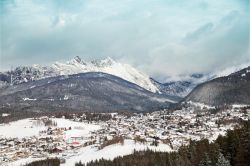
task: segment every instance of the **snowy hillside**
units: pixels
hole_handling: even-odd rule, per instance
[[[171,96],[165,96],[150,92],[139,86],[113,75],[97,72],[90,72],[86,73],[83,73],[72,75],[52,77],[15,85],[0,89],[0,105],[21,109],[20,108],[26,109],[27,107],[42,111],[55,110],[61,111],[66,108],[81,111],[89,111],[102,112],[122,110],[135,111],[153,111],[168,107],[170,103],[178,102],[178,100]]]
[[[13,75],[12,82],[15,84],[32,80],[36,80],[49,77],[61,75],[69,75],[81,73],[92,72],[101,72],[111,74],[138,85],[152,92],[159,92],[159,89],[151,82],[150,77],[127,64],[123,64],[115,61],[109,57],[105,59],[101,60],[96,60],[89,62],[85,62],[78,56],[73,59],[64,63],[60,62],[55,63],[50,66],[34,65],[31,67],[18,67],[14,70],[10,72],[2,73],[2,78],[7,77],[6,75]],[[10,77],[8,82],[11,82]]]
[[[248,67],[237,72],[236,72],[224,77],[220,77],[207,82],[201,84],[196,87],[185,99],[185,101],[189,101],[203,103],[207,105],[218,106],[226,105],[239,104],[245,104],[249,105],[250,103],[250,66]]]
[[[250,66],[250,64],[249,63],[245,63],[247,64],[244,64],[233,66],[227,68],[214,70],[213,72],[209,73],[201,73],[186,75],[182,75],[170,77],[166,80],[164,84],[162,84],[156,83],[156,85],[160,91],[161,93],[170,95],[175,96],[184,97],[188,95],[196,86],[200,84],[214,79],[220,77],[224,77],[241,70],[249,66]],[[155,82],[154,79],[153,82]]]
[[[152,81],[158,88],[162,94],[167,94],[173,96],[184,97],[188,95],[192,90],[196,86],[201,83],[205,82],[206,81],[210,79],[205,76],[207,75],[199,74],[191,74],[193,75],[181,76],[177,79],[175,78],[171,78],[164,83],[162,84],[152,79]]]

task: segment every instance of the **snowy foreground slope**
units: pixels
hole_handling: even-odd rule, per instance
[[[131,154],[135,151],[133,150],[140,151],[149,149],[155,151],[169,152],[172,151],[172,150],[169,145],[163,144],[161,144],[158,146],[157,147],[149,144],[135,143],[134,140],[126,140],[125,139],[124,144],[116,144],[108,146],[103,149],[99,150],[96,148],[87,147],[80,150],[79,155],[78,155],[68,159],[65,164],[60,164],[64,166],[72,165],[72,166],[77,162],[82,161],[82,163],[86,163],[92,161],[90,160],[107,159],[114,159],[115,157],[127,155]]]
[[[111,159],[111,160],[119,156],[122,156],[132,154],[135,150],[140,151],[149,149],[154,151],[169,152],[173,150],[169,146],[165,144],[161,144],[158,146],[153,146],[148,144],[136,143],[132,140],[126,140],[125,139],[124,144],[118,144],[110,145],[106,147],[103,149],[99,150],[95,147],[89,146],[82,148],[75,154],[71,157],[67,158],[65,163],[59,165],[66,166],[74,166],[76,162],[82,161],[80,162],[85,163],[92,161],[92,160],[105,159]],[[19,166],[22,164],[29,163],[36,160],[40,160],[41,159],[27,158],[26,159],[22,159],[11,163],[11,166]]]

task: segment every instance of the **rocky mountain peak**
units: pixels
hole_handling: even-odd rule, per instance
[[[79,63],[81,63],[82,60],[81,59],[79,56],[75,56],[77,57],[74,57],[74,60]]]

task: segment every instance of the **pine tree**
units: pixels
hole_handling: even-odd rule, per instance
[[[222,153],[219,153],[218,159],[216,165],[217,166],[230,166],[230,162],[224,157]]]
[[[212,164],[210,163],[212,163],[207,153],[205,153],[205,158],[202,160],[201,161],[199,164],[199,166],[212,166]]]

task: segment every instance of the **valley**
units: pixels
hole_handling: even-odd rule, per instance
[[[3,165],[17,165],[26,164],[33,161],[49,158],[59,158],[63,165],[73,165],[77,162],[81,161],[86,163],[98,159],[112,159],[116,157],[130,154],[135,150],[143,150],[150,149],[156,151],[165,151],[169,152],[178,150],[183,145],[189,144],[189,140],[195,140],[208,139],[213,142],[219,135],[224,135],[227,130],[237,128],[244,121],[248,121],[250,117],[250,106],[238,105],[234,105],[230,108],[226,108],[223,110],[218,110],[214,107],[210,107],[197,103],[190,103],[179,110],[175,110],[171,112],[164,110],[148,113],[133,113],[129,114],[121,113],[114,113],[96,114],[94,119],[90,119],[86,116],[91,116],[91,114],[78,113],[66,114],[59,118],[52,116],[47,116],[25,119],[0,125],[0,148],[0,160]],[[101,120],[103,115],[108,115],[105,120]],[[6,113],[1,116],[11,116]]]
[[[17,166],[29,164],[41,160],[48,161],[49,159],[58,161],[61,165],[72,166],[79,162],[83,164],[102,159],[111,160],[120,156],[132,155],[135,151],[141,152],[145,151],[162,152],[176,152],[184,146],[189,146],[190,141],[197,141],[208,140],[211,144],[220,136],[225,134],[230,130],[234,130],[241,127],[244,122],[248,122],[250,118],[250,86],[250,68],[248,67],[221,77],[193,74],[188,80],[165,83],[160,83],[132,67],[116,62],[110,58],[98,61],[85,62],[78,57],[66,63],[55,63],[50,67],[46,66],[20,67],[12,71],[6,72],[1,74],[0,101],[0,164],[6,166]]]
[[[0,166],[250,166],[250,15],[250,0],[70,0],[0,0]]]

